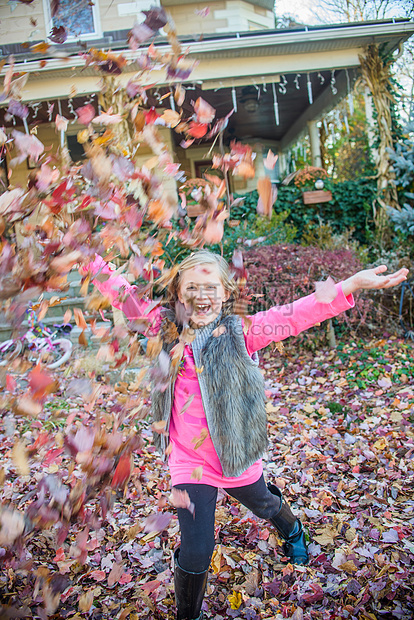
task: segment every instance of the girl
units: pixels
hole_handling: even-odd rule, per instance
[[[174,581],[178,620],[191,620],[202,618],[201,607],[207,580],[207,574],[214,547],[214,518],[218,487],[223,489],[259,517],[270,521],[284,540],[284,553],[292,563],[307,564],[309,559],[302,524],[294,515],[277,487],[264,481],[261,457],[266,450],[267,436],[263,375],[259,372],[256,352],[269,344],[287,338],[354,306],[353,293],[359,289],[387,288],[396,285],[406,278],[408,270],[402,269],[389,276],[382,276],[386,266],[361,271],[336,286],[336,298],[330,303],[320,303],[314,293],[287,305],[260,312],[243,320],[233,314],[233,306],[239,293],[226,260],[206,250],[199,250],[183,260],[168,288],[168,308],[149,310],[148,302],[138,299],[134,288],[121,276],[111,276],[112,269],[99,256],[84,272],[107,274],[92,281],[104,295],[132,321],[145,322],[149,335],[160,334],[163,344],[154,375],[155,385],[152,394],[152,409],[155,422],[165,421],[166,434],[155,436],[156,445],[163,451],[168,447],[172,487],[178,491],[186,491],[194,507],[194,512],[178,507],[181,543],[175,554]]]

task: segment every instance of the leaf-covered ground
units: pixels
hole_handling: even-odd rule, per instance
[[[216,515],[216,546],[204,607],[208,618],[262,618],[387,620],[393,618],[408,620],[414,616],[413,467],[414,443],[414,344],[392,339],[340,345],[337,351],[299,352],[289,346],[282,356],[277,350],[264,352],[262,362],[267,382],[270,448],[266,466],[267,477],[284,489],[285,497],[300,514],[312,540],[310,550],[312,558],[309,567],[295,567],[284,563],[279,540],[272,528],[221,493]],[[172,582],[172,553],[179,540],[178,523],[169,499],[170,487],[167,469],[153,449],[148,421],[139,422],[145,446],[135,457],[133,474],[124,494],[118,492],[103,528],[96,519],[94,502],[83,513],[83,524],[74,525],[67,537],[54,527],[30,537],[13,560],[8,556],[5,523],[0,531],[0,589],[0,618],[94,618],[98,619],[175,618]],[[97,411],[110,417],[134,392],[134,382],[97,375],[99,391],[89,395],[85,385],[88,375],[86,361],[61,372],[59,391],[49,397],[43,412],[35,419],[12,414],[2,416],[0,423],[2,501],[21,509],[33,500],[36,483],[45,473],[66,472],[67,465],[63,437],[79,421],[92,423]],[[3,388],[25,389],[24,380],[1,377]]]

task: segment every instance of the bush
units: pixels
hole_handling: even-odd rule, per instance
[[[314,283],[331,276],[337,281],[345,279],[361,268],[361,262],[352,250],[339,250],[329,251],[313,247],[305,247],[298,245],[288,244],[249,249],[244,255],[245,264],[248,271],[248,286],[254,301],[249,311],[256,312],[291,302],[300,297],[312,293],[315,288]],[[342,314],[334,319],[334,324],[355,331],[365,325],[373,303],[366,295],[355,295],[356,301],[355,307],[346,313]],[[313,330],[310,334],[306,332],[300,336],[301,340],[311,346],[324,341],[326,326],[322,325],[319,329]]]

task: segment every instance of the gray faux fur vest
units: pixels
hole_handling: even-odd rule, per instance
[[[192,346],[196,366],[203,369],[198,376],[203,405],[211,438],[226,477],[237,477],[264,454],[267,448],[267,421],[265,409],[264,381],[261,372],[246,350],[241,321],[238,317],[231,315],[218,319],[205,328],[203,344],[202,348],[196,347],[197,337]],[[167,443],[168,429],[175,383],[171,380],[164,392],[153,388],[152,395],[152,413],[155,421],[166,420],[167,436],[155,435],[155,443],[160,450],[164,451]],[[225,332],[216,338],[212,332],[218,325],[226,327]],[[164,351],[168,354],[174,343],[164,345]]]

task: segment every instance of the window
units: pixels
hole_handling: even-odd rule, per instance
[[[53,17],[50,16],[49,27],[49,32],[54,28],[64,27],[68,35],[68,39],[85,39],[101,35],[98,17],[98,13],[97,0],[63,0],[59,0],[57,10]],[[44,0],[48,6],[48,14],[51,16],[50,4],[50,0]]]

